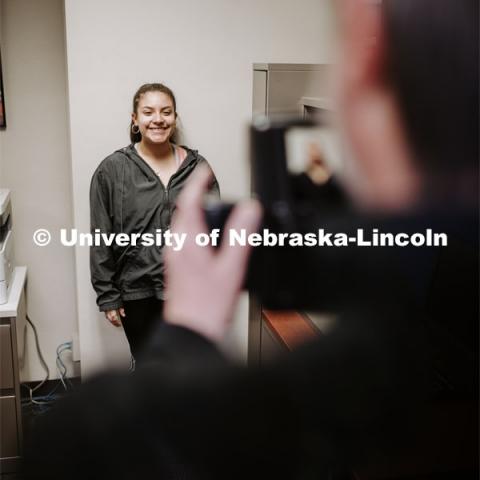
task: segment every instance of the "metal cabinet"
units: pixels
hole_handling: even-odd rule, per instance
[[[252,115],[273,115],[277,114],[304,115],[310,106],[323,108],[330,104],[329,91],[331,84],[332,66],[327,64],[291,64],[269,63],[255,63],[253,69]],[[251,293],[249,297],[248,358],[249,364],[259,364],[262,359],[262,344],[265,351],[272,350],[272,338],[266,336],[269,327],[264,324],[261,305]]]
[[[270,63],[264,64],[258,63],[253,65],[253,86],[252,107],[253,115],[262,114],[267,115],[278,114],[297,114],[303,112],[302,97],[319,99],[328,98],[331,81],[331,66],[327,64],[288,64]]]
[[[18,463],[22,453],[22,423],[18,350],[17,337],[17,330],[25,321],[25,303],[24,288],[26,276],[26,267],[16,267],[14,274],[7,303],[0,305],[0,474],[15,472],[18,468]]]

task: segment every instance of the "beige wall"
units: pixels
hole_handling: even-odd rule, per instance
[[[29,315],[37,327],[44,356],[49,366],[52,378],[57,376],[55,367],[56,347],[63,342],[71,340],[77,330],[76,313],[74,251],[61,246],[54,240],[50,246],[42,248],[33,245],[32,234],[38,228],[46,228],[57,233],[61,227],[70,227],[72,222],[71,166],[67,127],[66,77],[63,0],[2,0],[1,5],[1,41],[7,115],[7,129],[0,132],[0,186],[10,188],[12,192],[14,241],[16,264],[28,266],[27,302]],[[31,329],[28,335],[26,363],[22,375],[22,380],[40,380],[44,375],[37,356]],[[70,357],[64,356],[66,363]]]
[[[3,155],[3,132],[4,131],[0,130],[0,189],[2,185],[2,175]],[[2,3],[3,5],[3,0],[0,0],[0,48],[2,47],[3,43],[2,24],[3,22],[2,17],[3,19],[2,12],[3,8]]]
[[[88,191],[91,174],[101,160],[115,149],[128,143],[128,128],[131,98],[137,87],[144,82],[161,81],[172,87],[178,98],[178,109],[184,125],[188,145],[197,149],[210,161],[219,179],[224,197],[245,195],[248,186],[246,126],[251,116],[252,66],[253,62],[314,63],[328,62],[332,57],[331,26],[332,20],[328,0],[303,0],[299,3],[288,0],[207,0],[203,1],[183,0],[168,1],[148,0],[65,0],[75,225],[88,232]],[[82,372],[88,374],[105,365],[119,360],[125,364],[128,358],[126,346],[121,333],[108,325],[96,311],[94,295],[89,282],[88,251],[80,247],[76,252],[80,336],[81,344]],[[239,311],[235,336],[245,346],[247,317],[245,298]]]

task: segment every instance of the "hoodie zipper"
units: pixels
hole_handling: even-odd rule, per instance
[[[177,170],[169,179],[169,180],[166,186],[163,187],[167,202],[169,201],[169,188],[171,184],[172,179],[175,177],[180,170]],[[163,185],[163,183],[160,181],[162,183],[162,187]]]
[[[190,162],[183,166],[183,168],[179,168],[170,178],[166,186],[163,183],[156,173],[155,173],[153,169],[140,155],[136,150],[135,147],[133,147],[136,154],[142,161],[153,173],[160,185],[163,189],[166,199],[167,203],[169,200],[169,189],[172,179],[179,173],[187,166],[191,163]],[[191,152],[187,151],[187,156],[181,164],[182,165],[190,153]]]
[[[168,183],[167,184],[165,188],[164,186],[164,191],[166,198],[167,203],[169,200],[169,188],[171,184],[172,179],[182,170],[184,169],[186,165],[182,168],[180,168],[183,163],[183,160],[178,166],[177,170],[174,173],[169,179]],[[189,153],[187,151],[187,156],[184,160],[188,157]]]

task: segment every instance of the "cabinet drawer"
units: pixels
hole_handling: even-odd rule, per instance
[[[0,389],[10,389],[14,388],[13,360],[11,336],[11,329],[10,325],[2,324],[4,325],[0,325]]]
[[[19,455],[19,440],[17,424],[16,400],[13,395],[8,397],[0,397],[0,423],[1,427],[0,432],[0,458],[11,457],[15,457]]]

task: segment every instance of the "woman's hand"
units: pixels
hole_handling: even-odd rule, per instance
[[[223,241],[221,247],[215,250],[211,246],[201,247],[194,242],[197,234],[208,231],[202,207],[204,194],[207,190],[210,177],[209,169],[199,167],[179,198],[172,226],[172,232],[187,234],[183,249],[178,251],[168,248],[165,255],[166,269],[167,298],[165,306],[165,317],[167,322],[191,329],[215,342],[223,338],[230,320],[245,274],[251,247],[229,246],[227,239]],[[260,222],[261,208],[257,202],[249,201],[237,206],[232,213],[224,231],[245,229],[247,235],[256,231]]]
[[[125,312],[123,307],[119,309],[105,311],[105,315],[108,321],[113,325],[117,327],[119,327],[122,325],[120,317],[125,317]]]

